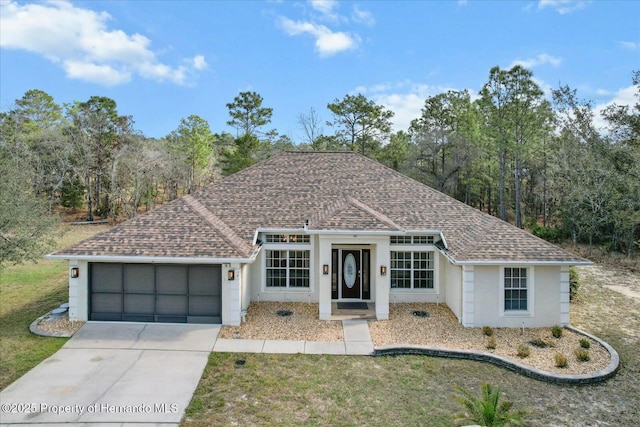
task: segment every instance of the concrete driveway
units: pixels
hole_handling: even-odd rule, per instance
[[[96,423],[143,423],[147,425],[175,425],[179,423],[200,379],[219,332],[220,326],[209,325],[139,324],[113,323],[90,323],[83,326],[60,350],[27,373],[0,393],[1,412],[0,417],[2,425],[10,425],[72,423],[90,425]]]

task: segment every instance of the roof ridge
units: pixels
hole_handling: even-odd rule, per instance
[[[341,198],[336,198],[333,202],[323,206],[323,208],[317,211],[313,212],[308,222],[308,226],[311,230],[318,224],[322,222],[325,219],[331,216],[344,209],[349,202],[346,197],[339,197]]]
[[[362,210],[371,215],[378,220],[400,231],[404,231],[404,229],[398,225],[386,215],[374,209],[362,202],[350,196],[346,197],[348,203],[357,208]]]
[[[199,215],[217,231],[218,231],[223,239],[243,256],[246,257],[251,256],[252,248],[240,237],[223,221],[213,213],[204,205],[191,195],[185,195],[182,198],[186,205]]]

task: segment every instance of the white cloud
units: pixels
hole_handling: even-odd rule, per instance
[[[328,15],[332,14],[334,9],[338,6],[338,0],[308,0],[312,8],[324,14]]]
[[[10,49],[24,50],[41,55],[53,62],[61,64],[68,77],[109,86],[123,84],[130,81],[134,73],[143,77],[159,81],[168,81],[178,84],[185,84],[194,71],[206,69],[206,61],[202,55],[198,55],[191,60],[188,66],[183,65],[174,67],[159,62],[155,52],[150,47],[152,42],[142,34],[126,34],[123,30],[109,29],[107,23],[113,18],[107,13],[78,7],[67,1],[53,1],[21,5],[14,1],[2,1],[0,7],[0,47]]]
[[[354,5],[352,15],[352,20],[357,23],[361,23],[372,27],[375,23],[375,19],[371,12],[364,10],[359,9],[357,5]]]
[[[549,64],[555,67],[559,66],[563,60],[561,58],[555,57],[546,53],[541,53],[535,57],[522,60],[516,60],[512,62],[508,68],[512,68],[514,66],[519,65],[525,68],[533,68],[537,66],[542,65]]]
[[[343,51],[350,50],[356,48],[360,40],[358,36],[343,32],[334,32],[326,26],[304,21],[294,21],[284,17],[280,17],[279,24],[287,34],[293,36],[303,34],[308,34],[312,36],[316,39],[315,43],[316,49],[320,56],[327,57]]]
[[[208,68],[208,65],[203,55],[196,55],[192,60],[193,67],[197,70],[204,70]]]
[[[394,112],[393,123],[392,129],[396,132],[401,130],[407,131],[412,120],[420,117],[425,101],[428,97],[454,89],[449,87],[434,86],[403,80],[405,81],[380,83],[370,87],[359,87],[353,92],[365,94],[368,98]]]
[[[551,8],[555,10],[560,14],[568,14],[581,9],[585,8],[589,2],[585,0],[539,0],[538,9]]]
[[[77,79],[94,82],[98,82],[107,86],[114,86],[126,83],[131,80],[131,73],[124,70],[117,70],[108,65],[98,65],[93,63],[73,60],[65,60],[63,63],[63,68],[65,69],[67,76],[73,79]]]
[[[596,105],[594,109],[595,113],[594,122],[596,128],[603,129],[607,128],[607,123],[601,113],[608,107],[614,104],[621,106],[626,106],[633,107],[639,101],[637,97],[638,95],[638,87],[632,85],[618,90],[610,101]]]
[[[634,51],[638,49],[639,48],[639,44],[634,42],[624,41],[618,41],[618,45],[623,48],[627,50]]]
[[[339,5],[338,1],[334,0],[309,0],[308,2],[315,11],[320,13],[320,19],[326,22],[330,22],[335,23],[339,22],[344,19],[335,11],[338,9]]]

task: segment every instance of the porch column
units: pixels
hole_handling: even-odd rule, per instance
[[[222,271],[222,325],[238,326],[240,325],[241,317],[241,291],[242,269],[240,263],[233,263],[229,264],[224,264]],[[234,270],[234,280],[229,280],[228,273],[230,270]]]
[[[71,268],[75,267],[79,268],[79,274],[78,278],[72,278],[69,273],[69,308],[68,315],[70,320],[79,321],[88,321],[88,282],[89,270],[87,261],[80,261],[72,260],[69,264],[69,272]]]
[[[321,235],[318,236],[319,240],[318,261],[316,271],[317,282],[319,298],[319,320],[331,320],[331,274],[325,275],[322,273],[323,265],[329,265],[331,270],[331,241]]]
[[[389,316],[390,272],[390,250],[388,237],[384,241],[376,243],[375,252],[375,256],[371,266],[373,270],[372,275],[375,279],[375,310],[377,320],[388,320]],[[386,276],[381,275],[381,266],[386,266]]]

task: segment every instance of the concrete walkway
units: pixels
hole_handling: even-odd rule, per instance
[[[121,323],[88,323],[81,328],[62,348],[5,389],[0,394],[1,410],[0,425],[79,425],[113,425],[178,426],[202,375],[220,328],[213,325],[184,325]]]
[[[220,326],[206,325],[192,325],[92,322],[85,325],[57,352],[34,368],[0,393],[0,401],[7,406],[0,416],[0,426],[54,425],[59,424],[83,426],[96,424],[113,425],[177,426],[182,418],[205,367],[210,351],[285,354],[373,355],[374,349],[366,320],[342,320],[344,340],[334,342],[228,339],[217,339]]]
[[[332,342],[310,341],[257,340],[241,339],[217,339],[213,348],[213,352],[234,352],[257,353],[288,354],[323,354],[346,355],[373,355],[374,349],[368,326],[367,320],[342,320],[344,340]]]

